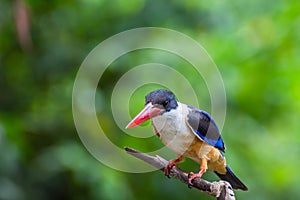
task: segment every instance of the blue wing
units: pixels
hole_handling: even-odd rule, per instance
[[[220,151],[225,152],[225,146],[220,134],[220,132],[214,120],[213,119],[207,112],[203,111],[191,106],[188,106],[189,110],[188,118],[187,121],[189,125],[193,130],[194,134],[200,139],[215,147],[219,149]]]

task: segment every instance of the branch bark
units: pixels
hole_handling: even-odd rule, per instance
[[[235,198],[233,190],[231,186],[228,182],[221,180],[217,182],[210,182],[200,178],[194,178],[192,187],[198,189],[202,192],[211,196],[216,197],[217,200],[235,200]],[[155,156],[151,156],[147,154],[143,153],[131,148],[125,147],[125,151],[129,154],[144,161],[158,169],[162,171],[164,171],[165,166],[168,164],[168,161],[161,157],[157,155]],[[188,173],[179,168],[175,166],[170,170],[170,177],[171,177],[175,178],[188,185]]]

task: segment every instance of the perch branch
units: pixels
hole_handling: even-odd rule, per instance
[[[202,192],[209,195],[216,197],[217,200],[235,200],[235,198],[233,190],[231,186],[228,182],[220,180],[221,181],[215,182],[210,182],[200,178],[194,178],[192,187],[198,189]],[[165,166],[168,164],[168,161],[161,157],[157,155],[155,156],[151,156],[147,154],[138,151],[131,148],[125,147],[125,151],[129,154],[134,156],[144,161],[158,169],[162,171],[164,171]],[[188,185],[188,173],[179,168],[175,166],[170,170],[170,177],[173,177]]]

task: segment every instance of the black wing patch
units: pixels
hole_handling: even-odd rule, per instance
[[[190,126],[193,130],[196,136],[203,140],[209,144],[217,148],[223,152],[225,152],[225,146],[220,134],[220,132],[215,122],[209,114],[204,111],[198,109],[191,106],[188,106],[189,110],[188,118],[188,122]]]

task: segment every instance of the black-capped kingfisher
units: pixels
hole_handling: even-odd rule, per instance
[[[206,171],[208,169],[215,172],[221,179],[229,182],[234,189],[248,190],[248,189],[226,164],[226,160],[223,154],[225,151],[225,146],[220,134],[220,132],[214,120],[207,112],[185,104],[178,102],[172,92],[167,90],[156,90],[147,94],[145,106],[143,110],[128,124],[126,128],[132,128],[142,123],[147,120],[151,119],[153,129],[156,134],[162,141],[165,145],[176,153],[176,159],[170,161],[164,170],[165,174],[169,175],[171,168],[179,162],[183,161],[184,157],[187,157],[200,164],[200,171],[197,173],[190,172],[189,177],[189,185],[191,185],[194,178],[202,176]]]

